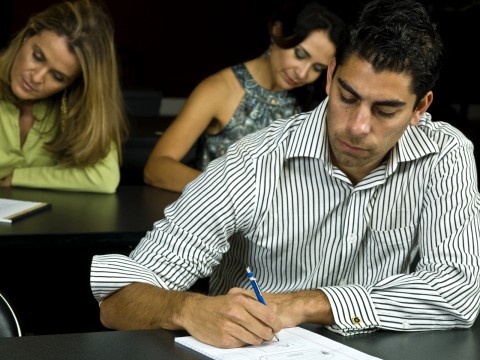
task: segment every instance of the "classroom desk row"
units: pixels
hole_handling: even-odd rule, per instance
[[[76,192],[56,191],[21,188],[0,188],[0,198],[5,198],[31,201],[46,202],[52,204],[51,208],[21,220],[13,224],[0,223],[0,245],[32,245],[41,243],[50,244],[61,242],[96,242],[108,239],[115,241],[122,238],[142,236],[146,231],[151,229],[154,222],[162,218],[164,208],[178,198],[179,194],[142,185],[120,186],[115,194],[103,194]]]
[[[128,254],[148,230],[152,229],[154,222],[164,217],[164,207],[175,200],[180,194],[143,186],[120,186],[115,194],[102,194],[28,189],[24,188],[0,188],[0,198],[8,198],[51,203],[51,208],[11,224],[0,223],[0,290],[7,295],[16,308],[23,329],[27,334],[40,335],[77,332],[104,331],[99,321],[98,304],[91,293],[89,280],[91,259],[93,255],[111,253]]]
[[[182,331],[152,330],[137,330],[135,331],[113,331],[37,336],[26,336],[18,338],[0,338],[0,358],[15,360],[62,360],[66,359],[73,360],[156,360],[161,359],[194,360],[208,359],[205,356],[174,342],[175,336],[188,335]],[[442,360],[460,359],[465,360],[478,360],[480,352],[480,324],[478,321],[471,329],[457,329],[445,331],[435,331],[408,333],[385,331],[379,331],[369,334],[346,337],[333,333],[317,325],[308,324],[305,327],[333,340],[384,360],[425,360],[429,359]]]

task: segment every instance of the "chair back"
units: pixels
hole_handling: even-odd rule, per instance
[[[22,336],[21,329],[16,315],[12,307],[7,300],[4,295],[0,294],[0,337],[17,337]]]

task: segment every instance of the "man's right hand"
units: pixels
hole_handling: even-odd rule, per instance
[[[233,288],[226,295],[213,297],[201,295],[188,297],[185,302],[185,306],[181,314],[181,323],[183,328],[200,341],[223,348],[234,348],[249,345],[260,345],[262,342],[272,340],[275,333],[281,330],[282,326],[273,308],[264,305],[257,300],[252,292],[238,288]]]
[[[141,283],[133,283],[117,291],[106,298],[100,303],[100,316],[102,324],[108,328],[123,330],[136,329],[148,329],[161,328],[173,330],[183,329],[202,342],[223,348],[234,348],[252,344],[258,345],[265,341],[273,339],[275,333],[281,330],[282,326],[280,319],[275,312],[276,306],[265,306],[256,299],[253,292],[238,288],[231,289],[226,295],[218,296],[206,296],[202,294],[183,291],[175,291],[165,290],[152,285]]]

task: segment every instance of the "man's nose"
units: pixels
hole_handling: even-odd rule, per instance
[[[360,107],[354,114],[354,116],[350,119],[349,126],[353,135],[364,135],[369,133],[371,128],[370,115],[370,111],[366,109]]]

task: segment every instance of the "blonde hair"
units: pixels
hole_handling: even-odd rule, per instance
[[[70,51],[78,57],[82,72],[81,76],[62,92],[53,95],[47,100],[49,112],[54,112],[56,119],[56,135],[52,141],[46,145],[46,149],[53,153],[60,165],[80,167],[92,165],[106,156],[114,145],[121,162],[123,142],[128,134],[127,119],[120,84],[117,55],[114,43],[114,34],[113,21],[101,5],[88,0],[68,1],[53,5],[30,18],[28,24],[13,39],[0,56],[0,93],[3,99],[17,104],[21,102],[11,91],[10,73],[16,56],[26,39],[46,30],[52,31],[66,39]]]

